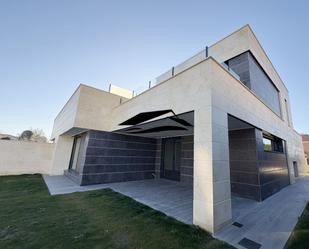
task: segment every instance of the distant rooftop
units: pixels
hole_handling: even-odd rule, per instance
[[[302,137],[302,141],[308,141],[309,143],[309,135],[307,134],[301,134]]]
[[[8,134],[0,134],[0,140],[16,140],[19,139],[15,136]]]

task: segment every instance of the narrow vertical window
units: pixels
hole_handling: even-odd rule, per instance
[[[287,121],[289,126],[290,126],[290,122],[289,111],[287,100],[285,98],[285,103],[286,115]]]

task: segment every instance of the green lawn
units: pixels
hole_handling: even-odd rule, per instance
[[[295,228],[285,248],[288,249],[308,249],[309,247],[309,205],[308,203]]]
[[[209,234],[193,226],[183,224],[129,198],[109,190],[101,190],[57,196],[50,196],[41,176],[37,175],[24,175],[22,176],[6,176],[0,177],[0,248],[29,248],[34,249],[53,248],[86,248],[143,248],[148,249],[157,248],[161,249],[170,248],[207,248],[211,249],[218,248],[223,249],[232,247],[212,238]]]

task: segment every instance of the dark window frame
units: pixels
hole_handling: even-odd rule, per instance
[[[71,149],[71,154],[69,163],[69,167],[68,170],[72,171],[76,171],[77,173],[77,170],[75,169],[73,169],[73,163],[75,154],[77,153],[77,157],[80,151],[80,147],[78,151],[76,151],[76,144],[78,139],[82,139],[83,135],[84,134],[79,134],[75,136],[74,135],[72,150]]]
[[[264,152],[279,153],[283,154],[284,153],[284,140],[275,136],[270,135],[263,133],[263,146]],[[264,139],[269,141],[271,142],[270,147],[271,148],[266,148],[266,144],[264,143]]]
[[[73,159],[75,152],[74,154],[76,147],[76,140],[77,136],[76,135],[73,139],[73,144],[72,146],[70,158],[69,165],[68,169],[71,170],[72,170]]]
[[[250,49],[230,58],[222,63],[223,66],[235,77],[241,82],[243,86],[244,86],[252,93],[265,105],[274,113],[280,118],[283,119],[283,109],[282,107],[280,91],[268,74],[266,72],[262,66],[251,51]],[[246,53],[250,53],[249,54],[257,65],[268,79],[272,86],[274,87],[278,94],[278,98],[279,112],[277,112],[274,110],[273,109],[269,103],[268,103],[260,96],[254,91],[253,91],[251,86],[249,86],[244,82],[240,80],[240,76],[233,70],[230,68],[229,61]],[[235,74],[239,77],[237,77],[233,74]]]
[[[265,70],[259,62],[251,51],[250,49],[248,50],[247,50],[235,56],[234,56],[223,62],[227,67],[227,69],[230,69],[229,63],[228,62],[233,59],[244,54],[248,52],[253,58],[259,67],[260,67],[264,74],[265,74],[272,84],[276,89],[278,92],[279,94],[280,92],[280,91],[268,74],[267,74]]]
[[[266,151],[271,152],[272,150],[272,140],[269,138],[265,136],[263,136],[263,145],[264,151]],[[266,141],[264,140],[268,140],[270,143],[269,144],[264,142]],[[268,147],[269,146],[271,147]]]

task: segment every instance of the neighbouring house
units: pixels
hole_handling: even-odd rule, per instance
[[[18,140],[18,137],[8,134],[0,134],[0,140]]]
[[[193,223],[213,233],[232,221],[231,197],[236,196],[261,201],[293,182],[297,176],[306,172],[304,152],[301,137],[293,128],[290,106],[289,92],[250,27],[246,25],[158,77],[154,86],[136,96],[130,91],[114,86],[107,92],[83,84],[79,86],[54,120],[52,139],[56,142],[51,170],[51,174],[65,174],[81,185],[163,178],[193,186]]]
[[[309,164],[309,135],[307,134],[302,134],[302,141],[304,149],[305,156],[306,158],[306,162],[308,166]]]

